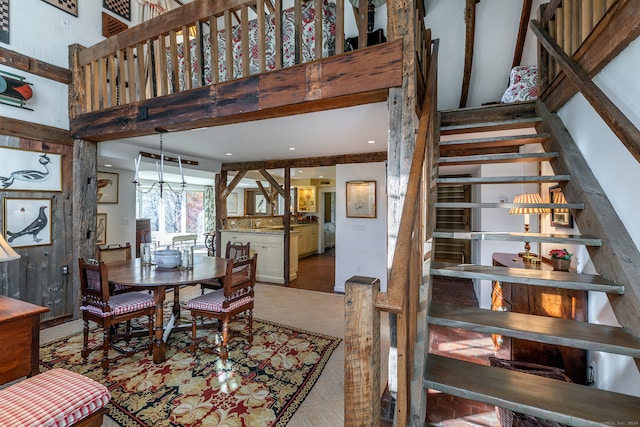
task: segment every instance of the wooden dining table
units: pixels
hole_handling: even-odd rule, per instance
[[[176,321],[180,315],[179,290],[181,286],[197,285],[203,282],[224,278],[226,270],[226,258],[212,257],[197,253],[194,257],[194,264],[192,269],[171,268],[172,269],[159,268],[154,265],[144,265],[139,257],[124,261],[117,261],[108,264],[108,272],[109,282],[115,285],[129,286],[135,288],[153,290],[155,304],[155,320],[153,346],[153,363],[161,363],[165,361],[165,348],[168,337]],[[174,300],[171,319],[164,325],[164,303],[167,289],[174,289]]]

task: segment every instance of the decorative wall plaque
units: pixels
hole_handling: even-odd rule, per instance
[[[130,0],[103,0],[103,7],[108,10],[130,21],[131,19]]]
[[[68,13],[74,16],[78,17],[78,4],[77,0],[41,0]]]

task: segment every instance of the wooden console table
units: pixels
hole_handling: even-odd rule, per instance
[[[40,315],[50,310],[44,307],[0,295],[0,385],[26,376],[32,376],[39,373],[39,349]]]
[[[494,292],[492,296],[492,302],[501,290],[503,301],[503,308],[507,311],[582,321],[587,321],[587,301],[588,293],[584,291],[512,283],[494,282]],[[564,369],[566,374],[576,383],[586,383],[587,358],[585,350],[512,338],[510,342],[511,360],[540,364]],[[543,261],[537,264],[525,263],[516,253],[493,253],[493,265],[514,268],[538,269],[553,271],[553,266]],[[505,345],[510,344],[505,341]]]

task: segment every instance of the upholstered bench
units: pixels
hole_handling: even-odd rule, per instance
[[[25,379],[0,390],[0,427],[35,427],[94,426],[98,427],[102,425],[102,419],[107,410],[106,406],[110,399],[110,394],[107,388],[98,382],[79,374],[63,369],[56,368]]]

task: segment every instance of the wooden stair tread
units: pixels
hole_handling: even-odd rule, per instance
[[[542,119],[539,117],[526,117],[517,119],[490,121],[492,122],[482,122],[446,125],[440,127],[440,134],[443,135],[467,133],[476,132],[481,132],[491,130],[518,129],[531,127],[535,127]]]
[[[624,294],[624,285],[620,284],[597,275],[593,275],[571,272],[540,270],[469,264],[457,264],[437,262],[433,262],[431,266],[431,274],[439,276],[474,279],[494,280],[507,282],[541,286],[590,291],[596,291],[617,294]]]
[[[540,153],[514,153],[488,154],[464,156],[439,157],[438,164],[445,166],[450,165],[473,164],[485,164],[506,163],[529,162],[536,162],[547,161],[558,156],[557,152],[544,152]]]
[[[574,426],[583,427],[598,425],[618,425],[629,421],[636,422],[640,411],[640,398],[623,394],[596,389],[585,386],[489,366],[481,365],[430,354],[426,357],[423,386],[468,399],[484,402],[522,413]]]
[[[543,316],[511,312],[486,310],[478,308],[464,307],[449,304],[432,302],[429,309],[429,322],[433,324],[485,333],[499,334],[521,339],[596,351],[601,351],[633,357],[640,357],[640,341],[622,328]]]
[[[436,182],[438,185],[453,184],[506,184],[515,183],[519,184],[526,183],[553,183],[569,181],[571,176],[567,175],[552,175],[544,176],[537,175],[533,176],[509,176],[487,177],[449,177],[437,178]]]
[[[549,137],[549,133],[540,133],[538,134],[531,134],[482,138],[440,141],[439,143],[441,152],[451,149],[458,148],[468,149],[479,148],[498,147],[517,146],[542,142]]]
[[[470,240],[481,240],[506,241],[556,243],[569,244],[579,244],[591,246],[601,246],[602,242],[600,238],[591,236],[560,234],[532,233],[516,232],[496,232],[474,231],[452,230],[435,230],[432,236],[436,238],[446,238]]]

